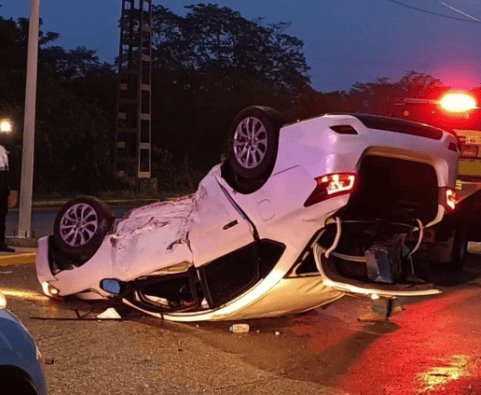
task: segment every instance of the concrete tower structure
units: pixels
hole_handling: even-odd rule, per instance
[[[152,35],[151,31],[152,11],[152,0],[122,0],[122,11],[120,23],[120,43],[118,63],[119,79],[118,104],[118,113],[116,133],[116,140],[115,165],[116,175],[141,190],[148,191],[156,190],[156,180],[151,178],[151,77]]]

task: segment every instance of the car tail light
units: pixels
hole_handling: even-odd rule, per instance
[[[442,187],[444,188],[440,188],[441,194],[441,201],[447,212],[451,212],[455,210],[457,201],[457,193],[455,189],[451,187]]]
[[[337,173],[323,176],[316,178],[317,186],[303,205],[307,207],[333,197],[348,193],[353,189],[355,182],[355,174],[351,173]]]
[[[461,156],[464,157],[472,157],[476,158],[478,156],[479,148],[477,145],[469,145],[463,144],[461,147]]]
[[[448,112],[459,113],[469,111],[474,109],[478,106],[474,97],[468,94],[460,92],[452,92],[446,94],[440,99],[439,104],[443,110]]]

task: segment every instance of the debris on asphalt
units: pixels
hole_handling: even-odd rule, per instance
[[[122,318],[119,314],[115,309],[116,308],[108,308],[103,312],[97,315],[97,319],[120,319]]]
[[[280,336],[281,332],[277,331],[275,331],[275,336]]]
[[[230,326],[229,330],[234,333],[248,333],[250,330],[250,328],[249,324],[232,324],[234,325]]]

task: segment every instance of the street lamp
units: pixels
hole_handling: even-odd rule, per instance
[[[29,26],[26,89],[24,117],[23,147],[20,192],[18,235],[21,237],[32,237],[31,226],[32,202],[33,176],[34,150],[35,128],[36,100],[38,60],[40,17],[40,0],[31,0],[31,12]]]
[[[8,134],[12,132],[13,130],[13,125],[10,119],[0,119],[0,133],[4,133]]]

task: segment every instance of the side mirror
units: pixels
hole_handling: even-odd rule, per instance
[[[105,279],[101,280],[100,285],[101,289],[110,294],[116,296],[120,295],[125,289],[125,287],[123,283],[119,280],[115,279]]]

